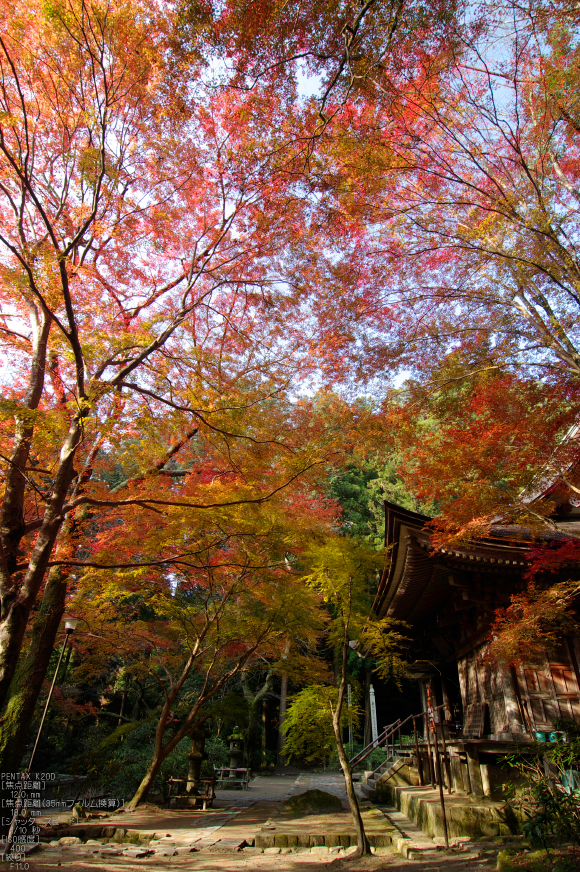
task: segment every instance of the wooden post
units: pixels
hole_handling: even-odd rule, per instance
[[[443,702],[445,707],[444,714],[445,715],[444,720],[447,721],[451,721],[453,713],[451,702],[448,691],[447,681],[443,675],[441,675],[440,678],[442,693]]]
[[[445,847],[449,848],[449,838],[443,787],[443,780],[441,764],[437,735],[436,724],[433,731],[435,748],[435,753],[437,769],[437,776],[441,809],[445,843]]]
[[[443,779],[437,734],[437,726],[434,718],[435,713],[432,702],[433,699],[431,687],[429,684],[428,689],[428,699],[429,703],[428,710],[429,723],[428,725],[433,736],[435,751],[436,771],[442,815],[442,819],[445,843],[445,847],[449,848],[449,839],[447,822],[443,786]]]
[[[420,786],[424,786],[424,781],[422,761],[420,754],[419,743],[418,745],[417,725],[416,723],[417,719],[414,715],[413,719],[414,739],[417,761],[417,765],[419,777]]]
[[[448,755],[447,750],[446,742],[444,733],[445,725],[441,717],[441,709],[439,709],[439,720],[441,727],[441,731],[443,754],[443,758],[448,780],[448,793],[451,794],[452,792],[452,781],[450,760]]]
[[[369,690],[370,708],[371,721],[372,741],[375,742],[378,737],[377,717],[376,710],[376,705],[374,688],[371,683]]]
[[[435,784],[434,771],[431,740],[430,737],[430,730],[428,713],[425,713],[424,717],[426,720],[426,733],[428,748],[429,770],[430,779],[431,787],[434,788]]]
[[[488,765],[480,762],[480,770],[482,783],[482,787],[484,795],[490,797],[491,795],[491,786],[490,782],[489,777]]]

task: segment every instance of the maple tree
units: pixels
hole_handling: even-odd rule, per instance
[[[420,498],[433,500],[435,510],[428,525],[434,547],[443,549],[492,537],[528,544],[525,588],[512,596],[510,603],[497,611],[490,630],[490,657],[507,662],[537,662],[558,637],[573,634],[578,586],[576,580],[580,543],[572,527],[559,528],[556,507],[570,499],[577,485],[578,445],[574,435],[579,415],[577,391],[569,379],[539,381],[493,367],[465,380],[465,362],[460,353],[449,356],[445,366],[440,368],[437,389],[414,382],[409,385],[404,402],[392,405],[389,415],[392,433],[397,433],[403,460],[398,469],[408,489]]]
[[[335,173],[324,194],[329,207],[360,231],[352,248],[349,307],[343,307],[343,328],[332,351],[341,353],[340,372],[366,376],[375,387],[378,373],[404,367],[412,376],[404,393],[387,404],[387,426],[399,430],[404,460],[398,468],[408,488],[424,501],[435,501],[434,544],[485,537],[496,523],[524,525],[511,533],[544,540],[556,530],[552,515],[558,497],[578,497],[578,377],[579,373],[577,220],[578,208],[578,9],[569,3],[483,3],[474,13],[473,26],[462,31],[446,69],[435,79],[408,75],[403,82],[390,79],[389,88],[368,76],[368,100],[341,123],[351,142],[364,147],[347,150],[340,135],[328,146],[327,161]],[[534,560],[541,577],[541,593],[533,585],[496,618],[494,647],[509,659],[529,655],[573,627],[574,581],[555,584],[550,569],[575,578],[576,541],[536,544]],[[551,625],[541,619],[547,607],[554,619]]]
[[[367,74],[366,103],[361,99],[328,144],[324,195],[329,209],[359,228],[351,253],[350,307],[345,308],[341,344],[347,369],[353,362],[370,376],[380,367],[403,364],[426,374],[460,343],[473,353],[471,372],[485,366],[525,366],[540,374],[565,373],[578,377],[577,262],[574,241],[577,207],[578,133],[572,83],[578,80],[577,11],[570,4],[506,3],[479,5],[470,27],[455,31],[456,39],[437,78],[409,73],[400,80],[390,77],[387,84]]]
[[[314,501],[308,513],[304,501],[296,504],[287,493],[279,510],[264,507],[240,513],[235,524],[230,515],[227,535],[216,537],[218,518],[212,532],[190,531],[187,538],[196,541],[187,558],[172,564],[170,572],[153,568],[126,571],[107,582],[99,569],[85,575],[74,606],[87,622],[81,647],[94,650],[90,656],[83,654],[80,675],[97,674],[111,657],[124,663],[126,674],[148,676],[157,684],[161,696],[152,759],[132,802],[133,807],[146,797],[162,764],[182,740],[208,719],[207,703],[238,674],[249,668],[257,655],[275,664],[283,650],[290,633],[312,645],[321,625],[315,596],[305,588],[292,564],[293,556],[316,530],[322,531],[320,508]],[[301,516],[292,527],[284,521],[284,513],[300,512]]]
[[[308,556],[311,564],[310,571],[305,580],[322,598],[328,607],[330,618],[327,638],[336,655],[337,673],[334,687],[306,687],[295,699],[295,709],[285,722],[284,729],[292,738],[288,745],[292,753],[311,752],[311,734],[320,722],[329,719],[340,764],[345,779],[346,791],[357,834],[357,849],[353,857],[359,857],[371,853],[353,783],[352,770],[343,741],[342,729],[349,716],[344,707],[347,690],[349,654],[352,642],[358,642],[366,654],[376,659],[377,672],[383,675],[400,675],[404,670],[404,648],[407,641],[401,631],[404,625],[389,619],[376,620],[369,617],[369,588],[372,580],[383,568],[384,555],[345,537],[329,537],[324,544],[312,547]],[[320,748],[323,753],[329,746],[329,731],[327,723],[322,729],[322,742]],[[314,703],[317,711],[307,715],[308,708]],[[355,704],[351,715],[356,721],[358,710]]]
[[[2,3],[0,110],[2,323],[5,398],[2,403],[3,494],[1,528],[0,691],[3,753],[13,761],[17,733],[25,734],[71,585],[89,560],[92,538],[106,530],[108,512],[111,553],[99,564],[112,570],[140,562],[138,541],[121,550],[112,531],[132,513],[143,511],[151,519],[183,509],[193,513],[264,502],[326,458],[332,440],[321,433],[305,402],[286,403],[297,376],[309,373],[308,326],[302,322],[299,296],[284,279],[305,246],[293,243],[308,204],[292,190],[286,154],[273,157],[265,131],[250,123],[251,112],[239,91],[226,100],[197,52],[185,51],[176,38],[174,12],[164,4],[91,3],[80,0],[34,4]],[[181,554],[176,537],[168,546],[158,563],[174,564]],[[35,619],[30,645],[20,657],[31,616]],[[111,462],[128,472],[111,485]]]
[[[575,247],[578,151],[573,82],[577,81],[577,11],[566,3],[508,3],[479,5],[468,27],[452,30],[447,55],[426,59],[420,73],[411,62],[402,76],[361,73],[365,81],[337,121],[317,156],[320,195],[345,254],[341,261],[320,265],[321,276],[336,291],[321,308],[320,316],[337,320],[328,362],[329,378],[367,379],[372,390],[383,391],[391,373],[404,367],[430,391],[445,391],[449,383],[494,371],[509,379],[519,371],[523,380],[536,378],[574,403],[578,370],[578,271]],[[572,444],[562,447],[562,428],[555,423],[552,432],[543,424],[544,458],[554,457],[551,469],[563,480],[574,452]]]
[[[310,684],[303,689],[292,695],[283,728],[285,735],[285,754],[289,760],[303,761],[309,764],[322,764],[327,766],[333,754],[336,754],[336,741],[333,726],[333,714],[336,710],[338,699],[338,689],[328,684]],[[340,725],[341,731],[350,724],[355,728],[359,725],[361,714],[360,708],[352,703],[351,695],[351,707],[342,708]]]
[[[335,125],[320,156],[321,196],[337,227],[349,227],[348,255],[328,276],[331,286],[343,291],[330,299],[321,317],[339,317],[329,364],[330,377],[365,378],[372,389],[384,394],[392,372],[406,369],[408,406],[397,394],[386,407],[390,427],[399,409],[409,424],[404,476],[424,500],[437,499],[441,525],[456,533],[459,528],[477,535],[496,517],[538,522],[549,515],[550,501],[534,507],[527,498],[533,476],[554,477],[576,494],[579,483],[569,474],[577,460],[576,446],[578,355],[578,268],[576,251],[578,144],[572,83],[578,80],[577,10],[566,3],[507,3],[478,5],[468,26],[457,28],[436,76],[430,76],[427,63],[419,76],[414,67],[385,81],[367,71],[365,87]],[[433,395],[447,405],[445,416],[415,427],[418,408],[429,414]],[[502,379],[510,396],[509,409],[501,408]],[[344,285],[344,264],[348,258],[350,277]],[[472,381],[462,396],[460,380]],[[491,377],[485,400],[483,382]]]
[[[369,77],[387,81],[390,75],[400,81],[406,76],[406,69],[448,50],[456,31],[463,6],[460,2],[442,3],[427,3],[422,0],[327,0],[314,4],[300,0],[290,3],[280,3],[276,0],[263,0],[258,4],[243,1],[229,4],[214,12],[211,39],[232,83],[241,88],[266,88],[273,84],[281,84],[286,93],[294,93],[300,73],[317,83],[312,101],[320,126],[316,133],[318,139],[333,119],[339,117],[355,97],[368,93]],[[181,10],[180,31],[184,43],[197,32],[198,5],[185,2]]]
[[[430,298],[434,304],[428,331],[468,342],[487,340],[489,365],[528,365],[540,372],[563,371],[578,376],[577,295],[577,270],[572,239],[576,220],[577,132],[567,112],[563,80],[577,78],[576,13],[568,7],[540,20],[533,7],[522,10],[506,3],[507,10],[518,16],[503,61],[490,60],[477,45],[472,45],[455,72],[455,100],[442,106],[431,103],[424,107],[420,125],[425,132],[414,130],[410,154],[418,172],[411,172],[404,193],[412,221],[404,229],[415,260],[413,275],[419,285],[419,271],[429,270],[434,283],[405,298],[418,315]]]
[[[554,584],[543,590],[536,587],[532,582],[524,592],[511,596],[509,605],[496,611],[491,637],[491,641],[485,656],[492,662],[533,665],[544,663],[546,650],[553,650],[560,644],[563,637],[574,635],[578,629],[577,617],[573,614],[574,600],[577,599],[580,587],[577,581],[568,581]]]
[[[401,455],[399,471],[408,489],[420,499],[434,501],[436,509],[434,525],[439,531],[434,540],[441,541],[451,536],[459,541],[487,534],[493,523],[521,524],[534,531],[553,528],[554,491],[551,499],[543,497],[542,483],[575,477],[571,471],[578,459],[578,445],[568,435],[578,419],[577,391],[568,383],[546,383],[493,369],[466,380],[462,355],[451,356],[439,371],[442,386],[435,390],[418,382],[409,385],[404,402],[393,402],[388,412],[393,434],[397,434]]]
[[[432,410],[440,425],[427,438],[399,402],[399,421],[416,436],[408,480],[420,480],[423,499],[438,499],[454,529],[517,503],[519,485],[548,459],[564,477],[572,449],[555,445],[575,418],[577,268],[573,240],[576,204],[577,124],[565,90],[576,77],[575,10],[566,5],[516,5],[517,38],[502,33],[505,58],[493,70],[482,47],[499,20],[486,8],[462,21],[463,4],[389,1],[302,3],[146,4],[72,0],[3,0],[0,10],[0,232],[4,398],[0,406],[4,493],[0,526],[0,762],[19,756],[66,602],[92,572],[174,572],[207,544],[200,527],[229,542],[239,506],[258,508],[304,480],[303,506],[317,489],[316,472],[363,437],[375,411],[331,396],[303,399],[324,369],[331,380],[350,379],[349,387],[405,364],[425,383],[476,375],[470,392]],[[462,504],[455,500],[449,472],[476,469]],[[491,454],[509,433],[511,471],[499,470]],[[481,450],[470,450],[464,427],[455,422],[468,408]],[[522,362],[543,384],[513,375]],[[528,440],[520,421],[544,420]],[[447,372],[460,344],[461,374]],[[513,401],[511,421],[500,404],[506,390]],[[314,94],[301,94],[301,77],[313,83]],[[199,537],[186,545],[182,531],[190,526]],[[476,376],[483,371],[498,375],[486,383]]]

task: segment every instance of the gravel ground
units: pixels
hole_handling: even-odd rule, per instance
[[[154,868],[163,872],[225,872],[243,870],[255,870],[259,872],[334,872],[377,872],[387,869],[391,872],[408,872],[409,866],[425,872],[473,872],[495,868],[495,858],[469,858],[441,853],[424,860],[404,860],[395,852],[356,860],[348,860],[340,858],[325,859],[314,854],[272,855],[261,854],[245,856],[243,851],[238,854],[221,855],[193,854],[171,858],[155,858]],[[151,862],[121,858],[105,862],[101,860],[76,860],[72,857],[64,861],[38,862],[30,857],[30,872],[54,872],[58,867],[66,868],[67,872],[127,872],[139,866],[152,866]]]

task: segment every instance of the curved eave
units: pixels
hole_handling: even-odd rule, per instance
[[[429,517],[412,512],[389,502],[385,500],[385,547],[390,549],[390,559],[382,575],[373,605],[373,611],[379,616],[384,616],[401,583],[407,562],[408,548],[412,534],[420,533],[431,519]]]
[[[404,509],[391,503],[385,502],[386,517],[385,544],[390,550],[390,560],[383,573],[373,605],[373,611],[378,617],[390,616],[403,620],[412,621],[415,616],[424,615],[438,604],[449,592],[448,574],[455,568],[464,571],[521,575],[526,565],[525,553],[530,542],[509,540],[477,540],[466,547],[434,550],[431,540],[431,533],[427,528],[430,518]]]

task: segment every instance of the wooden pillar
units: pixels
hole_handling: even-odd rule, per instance
[[[523,724],[521,712],[521,706],[518,697],[515,670],[511,667],[504,667],[502,678],[506,715],[510,732],[518,733],[523,732]]]
[[[414,739],[415,749],[419,779],[420,786],[424,785],[423,765],[418,741],[417,724],[417,718],[413,716],[413,721]]]
[[[443,711],[444,717],[442,720],[451,721],[453,716],[453,711],[451,701],[449,696],[447,682],[443,675],[440,676],[442,695],[442,701],[445,707]]]
[[[420,690],[422,711],[426,711],[428,702],[427,701],[427,692],[425,683],[422,681],[419,682]],[[425,717],[423,720],[424,728],[424,732],[423,739],[426,740],[428,732],[427,718]]]
[[[467,761],[470,783],[471,793],[477,797],[482,797],[485,795],[477,746],[469,744],[466,747]]]
[[[486,797],[491,797],[491,787],[489,779],[488,767],[487,764],[480,763],[480,768],[483,792]]]

